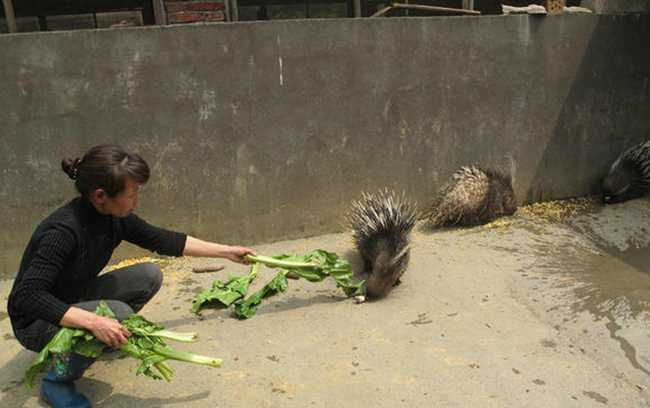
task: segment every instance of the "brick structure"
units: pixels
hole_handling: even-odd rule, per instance
[[[201,22],[206,22],[225,21],[225,16],[224,11],[225,7],[222,0],[166,0],[165,5],[167,13],[167,19],[170,24]]]
[[[138,10],[134,11],[124,11],[95,13],[96,24],[97,28],[111,28],[120,27],[143,26],[143,19],[142,12]]]

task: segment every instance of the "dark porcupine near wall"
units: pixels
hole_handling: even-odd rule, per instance
[[[383,190],[373,194],[363,194],[362,199],[352,203],[352,207],[347,217],[353,232],[353,241],[364,262],[364,272],[367,276],[366,281],[366,295],[376,298],[386,296],[399,281],[407,268],[410,256],[410,234],[416,222],[416,213],[415,205],[408,201],[403,195],[399,196],[388,190]]]
[[[512,186],[511,178],[493,170],[485,169],[474,165],[467,167],[462,167],[453,174],[449,182],[438,192],[425,214],[427,228],[436,228],[455,225],[466,226],[485,224],[501,216],[513,214],[517,208],[517,202]]]
[[[650,139],[634,146],[622,153],[612,165],[608,174],[604,179],[602,185],[602,199],[604,203],[609,204],[621,202],[640,197],[650,192]]]

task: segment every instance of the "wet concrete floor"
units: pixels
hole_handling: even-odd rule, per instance
[[[191,298],[217,277],[245,273],[245,267],[229,264],[223,272],[193,275],[191,267],[213,263],[209,260],[181,258],[166,266],[164,288],[141,313],[175,330],[198,332],[202,341],[181,348],[225,359],[222,368],[212,369],[173,363],[177,374],[170,385],[135,376],[133,361],[108,356],[93,365],[79,385],[96,406],[289,407],[371,406],[454,407],[649,407],[650,399],[650,198],[607,207],[596,206],[558,222],[519,213],[498,225],[430,232],[414,231],[411,263],[401,285],[385,300],[358,305],[341,295],[332,282],[313,283],[291,280],[288,292],[268,300],[254,317],[246,321],[235,320],[226,310],[208,310],[201,321],[189,313]],[[0,283],[0,407],[41,407],[36,390],[26,390],[21,383],[22,374],[35,354],[21,349],[11,333],[5,305],[11,282],[6,280]],[[347,233],[256,246],[260,254],[301,253],[318,248],[335,251],[360,266]]]

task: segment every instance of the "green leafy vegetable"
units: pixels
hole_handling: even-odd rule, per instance
[[[338,287],[342,288],[347,296],[361,295],[365,293],[364,281],[356,281],[349,262],[334,253],[319,249],[310,252],[303,256],[299,256],[286,254],[271,257],[263,256],[246,256],[250,261],[262,263],[270,267],[275,267],[283,269],[285,274],[291,271],[300,277],[313,282],[320,282],[330,275],[336,282]]]
[[[200,310],[204,305],[217,303],[226,308],[236,301],[243,298],[246,294],[251,283],[257,276],[259,268],[259,264],[254,264],[249,275],[241,277],[232,277],[226,282],[222,282],[221,280],[217,280],[213,283],[212,288],[205,291],[197,295],[193,301],[192,312],[198,314]]]
[[[253,256],[248,254],[247,259],[254,263],[248,276],[230,278],[228,282],[215,281],[212,288],[199,294],[194,300],[192,311],[197,314],[203,306],[218,301],[220,305],[226,307],[235,304],[234,312],[235,316],[245,319],[253,316],[264,298],[286,291],[288,286],[287,276],[292,275],[313,282],[320,282],[330,275],[347,296],[362,295],[365,291],[364,281],[357,281],[354,277],[350,263],[333,253],[322,250],[315,250],[303,256],[284,254],[270,257],[261,255]],[[251,283],[257,276],[260,264],[281,270],[270,282],[257,292],[244,300],[247,291]]]
[[[152,378],[170,381],[173,375],[173,369],[167,364],[165,360],[177,360],[215,367],[220,366],[222,360],[171,349],[164,340],[172,340],[182,342],[194,342],[197,338],[196,333],[179,333],[166,330],[161,326],[151,322],[136,314],[132,314],[126,319],[122,323],[131,334],[126,344],[121,347],[121,351],[134,358],[142,360],[137,370],[138,375],[143,374]],[[92,333],[83,329],[61,328],[49,343],[43,348],[25,374],[25,383],[27,387],[32,388],[37,374],[44,369],[54,354],[73,352],[92,358],[98,358],[103,352],[105,345],[94,337]],[[104,301],[100,301],[95,313],[101,316],[115,318],[114,314]]]
[[[169,360],[175,360],[216,367],[220,367],[222,360],[180,351],[172,349],[165,343],[164,339],[182,342],[194,342],[198,337],[196,333],[179,333],[165,330],[162,326],[155,324],[136,314],[132,314],[121,323],[132,333],[127,342],[121,349],[125,353],[142,361],[136,373],[145,375],[155,379],[171,380],[174,370],[164,361]],[[157,373],[152,369],[156,369]]]
[[[28,368],[25,375],[25,383],[28,388],[33,387],[34,380],[37,374],[45,369],[53,354],[59,354],[73,351],[86,357],[93,358],[99,357],[102,353],[105,346],[100,342],[89,332],[83,329],[65,328],[61,328],[45,347],[41,351],[32,363]],[[95,313],[101,316],[115,318],[115,315],[105,302],[101,301],[97,307]]]
[[[264,298],[281,292],[285,292],[288,286],[287,279],[284,272],[279,272],[271,281],[260,290],[245,300],[236,304],[235,307],[234,312],[237,317],[245,319],[253,316],[256,312],[259,305]]]

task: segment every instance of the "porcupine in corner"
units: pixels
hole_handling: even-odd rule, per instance
[[[485,169],[474,165],[466,167],[462,167],[453,174],[450,181],[438,192],[429,208],[424,215],[426,219],[426,227],[435,228],[454,225],[467,226],[485,224],[501,216],[513,214],[517,208],[517,202],[512,186],[511,178],[493,170]]]
[[[609,204],[621,202],[640,197],[644,195],[650,191],[650,139],[634,146],[622,153],[612,165],[607,176],[604,179],[602,185],[602,199],[604,203]]]
[[[363,260],[366,277],[366,295],[376,298],[386,296],[399,281],[407,268],[410,256],[410,233],[416,223],[416,210],[414,205],[406,199],[403,195],[399,196],[388,190],[383,190],[373,194],[364,193],[361,199],[352,203],[352,207],[347,217],[353,232],[353,241]]]

